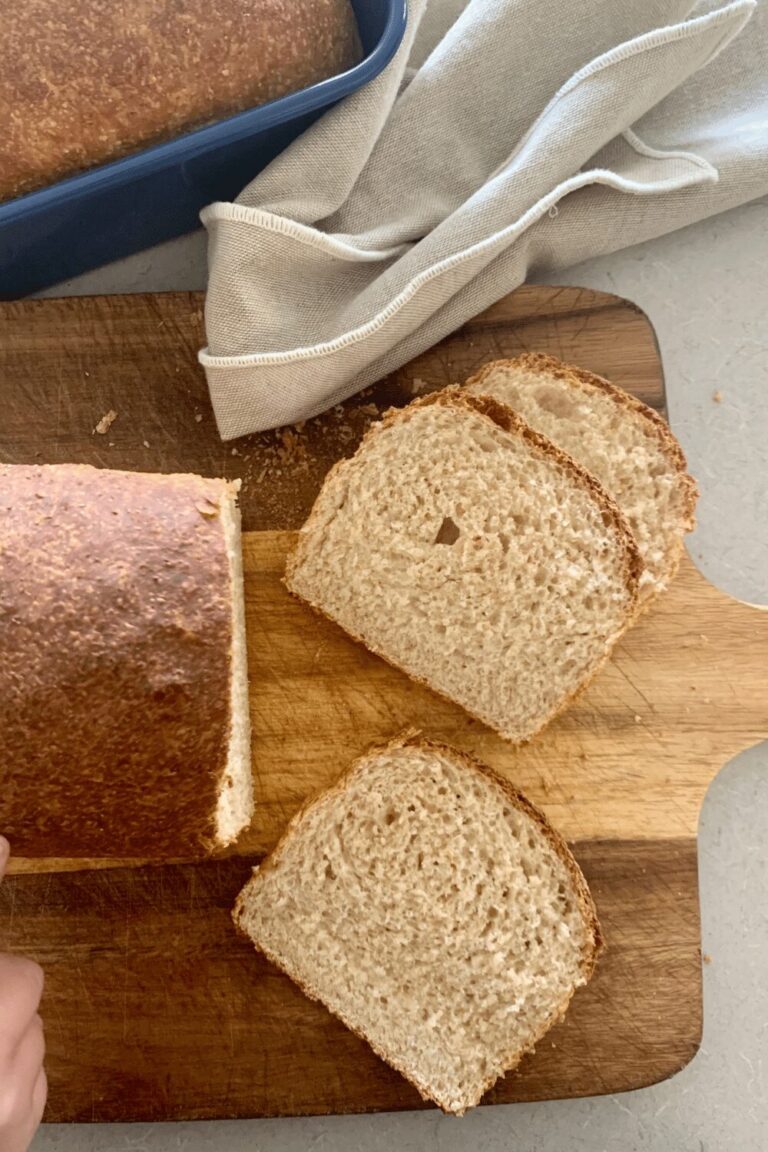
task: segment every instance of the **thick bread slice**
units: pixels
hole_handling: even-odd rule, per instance
[[[458,1115],[474,1105],[501,1074],[514,1067],[566,1010],[574,990],[590,979],[602,944],[595,909],[585,881],[566,844],[538,810],[505,781],[469,756],[407,733],[384,748],[370,750],[343,778],[296,815],[276,848],[240,894],[233,914],[237,927],[311,997],[321,1001],[430,1100]]]
[[[667,586],[675,574],[682,552],[684,535],[695,526],[694,510],[698,493],[681,447],[664,420],[639,400],[596,375],[568,365],[548,355],[532,353],[488,364],[465,384],[471,394],[489,396],[508,406],[595,476],[623,512],[638,543],[645,567],[640,587],[642,601],[655,596]]]
[[[592,677],[634,615],[641,561],[626,521],[594,479],[513,413],[489,398],[476,398],[455,387],[419,400],[372,427],[354,457],[331,470],[287,565],[287,587],[336,622],[379,655],[457,703],[512,741],[528,740]]]
[[[154,858],[198,856],[231,842],[250,820],[253,808],[238,484],[191,475],[156,475],[103,470],[81,465],[41,466],[0,465],[0,826],[20,856],[132,856]]]

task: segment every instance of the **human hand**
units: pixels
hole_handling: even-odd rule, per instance
[[[38,1010],[43,988],[43,972],[37,964],[22,957],[0,954],[0,1152],[26,1152],[41,1121],[47,1094],[47,1083],[43,1063],[45,1048],[42,1023]],[[9,856],[9,843],[0,835],[0,881],[3,877]]]

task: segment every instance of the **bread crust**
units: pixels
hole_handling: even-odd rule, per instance
[[[237,490],[230,482],[189,475],[158,475],[101,470],[86,465],[0,465],[0,826],[21,857],[138,857],[146,859],[200,857],[216,847],[216,806],[228,752],[232,628],[229,566],[219,509],[221,499]]]
[[[353,777],[371,757],[410,747],[444,756],[478,775],[502,792],[504,799],[533,820],[565,867],[572,883],[585,928],[586,943],[581,964],[582,986],[590,980],[605,946],[594,902],[583,874],[564,839],[543,813],[506,779],[472,755],[442,743],[423,738],[419,730],[411,728],[384,742],[375,744],[355,760],[333,785],[316,795],[307,799],[288,824],[274,849],[253,871],[251,879],[238,895],[232,913],[233,922],[239,934],[286,974],[310,999],[325,1003],[314,986],[301,978],[274,952],[252,938],[242,924],[248,890],[265,873],[273,869],[312,809],[342,794]],[[501,1076],[490,1076],[477,1096],[456,1106],[433,1093],[429,1085],[420,1080],[363,1032],[352,1025],[343,1012],[329,1009],[356,1035],[370,1046],[376,1054],[413,1084],[424,1100],[434,1103],[445,1112],[461,1115],[476,1104]],[[505,1074],[514,1069],[526,1054],[533,1051],[542,1036],[564,1016],[576,989],[574,988],[556,1007],[528,1046],[522,1049],[511,1049],[503,1060]]]
[[[609,519],[624,553],[623,575],[628,597],[627,615],[624,625],[611,638],[601,659],[574,688],[542,721],[536,729],[521,737],[502,731],[487,717],[466,707],[355,633],[343,629],[352,639],[415,681],[458,706],[512,744],[525,744],[534,738],[579,695],[583,692],[608,659],[615,645],[635,620],[640,609],[639,582],[643,564],[636,541],[620,509],[592,475],[509,408],[490,397],[468,395],[461,386],[452,386],[418,399],[403,409],[389,409],[379,422],[370,426],[353,457],[336,462],[327,475],[323,487],[287,558],[284,583],[293,596],[309,605],[317,614],[342,627],[321,605],[294,590],[292,579],[301,562],[308,532],[319,515],[319,505],[323,494],[345,468],[353,466],[371,438],[404,418],[413,410],[436,405],[471,410],[511,434],[517,434],[549,460],[554,460],[571,479],[588,492]]]
[[[0,202],[43,186],[313,85],[353,67],[363,57],[354,15],[348,0],[184,0],[118,7],[100,0],[60,0],[42,4],[37,0],[19,0],[3,7],[3,66],[0,72],[0,106],[5,110],[3,162],[0,174]]]
[[[655,440],[676,474],[682,505],[681,533],[679,547],[675,553],[670,555],[662,586],[649,585],[641,597],[644,607],[650,604],[663,589],[668,586],[678,570],[683,550],[683,534],[692,531],[695,526],[695,510],[699,492],[695,479],[689,474],[687,461],[682,448],[666,421],[655,411],[637,398],[599,375],[566,363],[546,353],[528,352],[511,359],[500,359],[487,364],[465,382],[464,388],[481,387],[487,377],[500,367],[546,373],[575,387],[586,393],[597,391],[609,396],[613,401],[645,422],[646,430]]]

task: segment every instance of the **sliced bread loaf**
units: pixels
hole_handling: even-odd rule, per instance
[[[654,596],[668,585],[678,568],[685,534],[693,528],[697,489],[687,467],[681,447],[662,418],[636,398],[595,375],[543,354],[526,354],[514,359],[491,362],[465,384],[469,394],[489,396],[511,408],[596,477],[625,515],[639,547],[645,565],[640,584],[641,600]]]
[[[238,483],[189,475],[157,475],[104,470],[82,465],[33,466],[0,464],[0,826],[20,856],[130,856],[158,858],[202,855],[233,841],[252,816],[253,801]]]
[[[455,388],[419,400],[373,427],[352,459],[339,463],[330,473],[288,563],[286,585],[384,658],[459,704],[513,742],[527,739],[543,726],[595,672],[635,613],[640,557],[624,518],[594,479],[506,408]]]
[[[233,916],[237,927],[312,998],[319,999],[430,1099],[446,1111],[460,1114],[476,1103],[497,1078],[516,1063],[564,1013],[576,988],[590,979],[602,944],[595,909],[583,876],[561,837],[523,796],[481,764],[456,751],[407,735],[360,758],[345,777],[296,815],[279,844],[240,893]]]

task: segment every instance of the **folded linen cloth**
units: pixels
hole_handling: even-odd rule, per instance
[[[406,35],[393,61],[377,79],[326,114],[243,190],[235,203],[214,203],[201,214],[209,233],[209,282],[205,313],[208,345],[199,356],[205,368],[220,433],[226,439],[315,416],[400,366],[534,274],[548,272],[661,234],[768,193],[768,0],[763,0],[743,36],[739,34],[757,6],[752,0],[691,5],[683,0],[584,0],[579,6],[530,0],[410,0]]]

